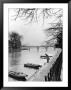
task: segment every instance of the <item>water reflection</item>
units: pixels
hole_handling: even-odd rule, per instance
[[[21,52],[15,51],[10,53],[9,54],[9,62],[10,66],[14,66],[19,64],[21,55]]]
[[[24,68],[24,64],[26,63],[30,63],[42,65],[48,61],[45,59],[41,59],[40,57],[41,55],[45,55],[45,53],[48,53],[48,55],[50,54],[54,54],[55,50],[51,48],[50,50],[49,48],[47,52],[45,47],[39,47],[39,50],[37,50],[37,47],[33,47],[35,48],[31,47],[29,52],[29,50],[26,50],[16,51],[9,53],[9,60],[8,58],[9,63],[9,67],[15,67],[15,70],[18,69],[20,70]],[[49,51],[50,52],[48,52],[48,51]]]
[[[55,52],[56,54],[56,49],[55,49],[52,47],[48,48],[42,47],[36,48],[38,47],[31,47],[29,51],[29,49],[25,50],[15,51],[9,53],[8,56],[8,70],[11,71],[18,72],[22,73],[22,72],[26,74],[27,75],[28,75],[27,79],[31,77],[37,70],[36,69],[32,69],[25,67],[24,68],[24,64],[31,63],[32,64],[41,65],[41,66],[45,65],[46,62],[47,64],[47,59],[41,58],[39,57],[41,56],[45,56],[45,53],[51,56],[54,56]],[[10,77],[9,78],[10,80]]]

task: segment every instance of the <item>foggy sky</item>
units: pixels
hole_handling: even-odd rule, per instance
[[[46,39],[48,40],[53,37],[51,35],[48,39],[48,36],[45,35],[44,30],[49,28],[51,26],[47,23],[51,23],[54,19],[55,21],[55,16],[54,16],[50,18],[49,17],[47,21],[46,19],[44,25],[42,22],[42,17],[39,17],[39,19],[40,19],[38,23],[34,23],[24,24],[24,21],[18,18],[15,22],[14,17],[15,13],[14,9],[9,9],[9,32],[13,32],[11,31],[17,32],[24,37],[22,39],[22,44],[28,45],[31,46],[39,46],[43,44]],[[57,22],[56,20],[55,22]]]

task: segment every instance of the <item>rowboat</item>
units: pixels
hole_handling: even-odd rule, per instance
[[[26,77],[29,76],[25,74],[20,72],[9,71],[8,76],[16,80],[21,81],[26,81]]]

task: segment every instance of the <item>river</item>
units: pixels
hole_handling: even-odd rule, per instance
[[[48,53],[48,55],[54,55],[55,51],[53,47],[52,49],[52,47],[47,49],[48,48],[42,47],[40,47],[38,51],[37,48],[38,47],[31,47],[30,50],[22,50],[18,52],[9,53],[8,56],[9,57],[8,62],[8,70],[11,71],[22,72],[28,75],[29,75],[29,77],[37,71],[34,69],[26,68],[25,69],[24,64],[29,63],[41,65],[43,66],[45,62],[46,64],[47,60],[45,59],[41,59],[40,57],[41,55],[45,55],[45,53]]]

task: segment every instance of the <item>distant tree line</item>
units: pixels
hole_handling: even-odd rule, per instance
[[[9,42],[8,40],[9,47],[9,51],[16,50],[21,48],[21,37],[18,33],[14,32],[13,31],[10,35],[9,33]]]

